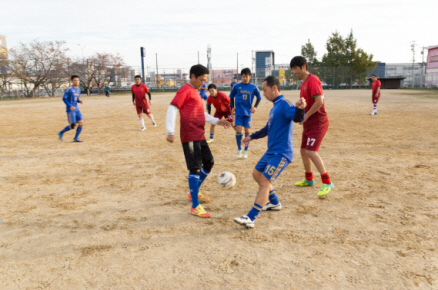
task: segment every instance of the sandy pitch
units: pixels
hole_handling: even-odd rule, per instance
[[[204,206],[213,215],[209,220],[189,215],[187,172],[180,142],[169,144],[165,141],[165,112],[174,93],[154,94],[152,109],[159,126],[154,129],[146,117],[147,130],[142,132],[129,94],[85,98],[80,108],[85,119],[82,144],[71,143],[74,132],[65,133],[64,143],[57,140],[57,134],[66,124],[65,108],[60,98],[0,102],[0,289],[352,289],[438,289],[438,199],[437,190],[438,146],[437,99],[420,97],[422,91],[384,90],[379,105],[379,116],[371,116],[371,90],[325,91],[327,109],[331,124],[320,152],[336,188],[322,201],[315,196],[321,184],[319,174],[315,175],[316,187],[299,189],[292,184],[302,179],[304,174],[298,150],[302,127],[294,125],[295,158],[274,184],[284,209],[279,212],[261,213],[252,231],[233,223],[233,218],[247,213],[253,203],[257,187],[251,176],[253,168],[266,149],[266,139],[251,142],[249,159],[237,161],[234,131],[217,128],[215,142],[210,145],[217,164],[200,190],[213,200]],[[234,172],[239,182],[231,191],[221,191],[216,182],[217,175],[225,170]],[[271,105],[263,100],[253,119],[253,131],[265,125]],[[286,91],[286,96],[296,101],[299,91]]]

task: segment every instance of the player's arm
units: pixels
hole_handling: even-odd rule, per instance
[[[204,111],[205,117],[206,122],[207,122],[213,125],[220,125],[227,129],[227,127],[228,129],[231,125],[232,124],[225,119],[222,119],[216,118],[210,115],[205,112]]]
[[[230,99],[230,104],[233,114],[235,113],[235,102],[236,90],[236,86],[234,86],[230,93],[229,97]]]
[[[316,112],[320,109],[319,108],[323,105],[323,95],[317,95],[319,96],[314,96],[311,98],[315,99],[315,102],[305,115],[304,122],[311,116]]]
[[[69,101],[70,89],[67,89],[64,94],[63,97],[63,101],[66,105],[67,106],[72,110],[75,110],[74,106],[72,106],[72,105]]]
[[[261,96],[260,91],[256,88],[255,87],[254,94],[256,97],[256,102],[253,108],[251,108],[251,112],[254,113],[255,113],[257,109],[256,109],[260,103],[261,101]]]
[[[378,96],[380,93],[380,84],[377,88],[375,97],[379,97]]]
[[[135,95],[136,94],[132,93],[132,101],[134,104],[135,106]]]
[[[151,98],[151,93],[149,92],[147,92],[150,105],[151,103],[152,105]]]
[[[209,116],[211,113],[211,104],[207,104],[207,108]]]
[[[246,146],[252,140],[263,138],[267,136],[268,134],[268,122],[265,127],[258,131],[254,133],[247,137],[246,137],[242,140],[242,144],[243,144]]]
[[[174,142],[175,128],[176,119],[178,110],[177,106],[171,105],[168,107],[166,119],[167,140],[167,141],[172,142]]]

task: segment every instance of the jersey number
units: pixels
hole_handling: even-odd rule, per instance
[[[247,100],[247,95],[245,94],[241,97],[243,97],[243,100]]]
[[[268,165],[265,171],[268,175],[272,175],[274,172],[276,168],[277,167],[271,166]]]
[[[313,146],[316,140],[317,139],[312,138],[308,138],[307,143],[308,146],[310,143],[310,146]]]

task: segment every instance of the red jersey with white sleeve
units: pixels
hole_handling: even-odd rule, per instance
[[[204,132],[205,121],[206,123],[203,101],[198,91],[194,87],[187,83],[183,87],[179,89],[171,103],[174,106],[179,109],[180,115],[180,134],[181,142],[185,143],[193,141],[201,141],[205,140]]]
[[[307,103],[305,110],[306,114],[315,103],[315,97],[322,96],[323,100],[323,105],[312,115],[304,122],[304,130],[312,128],[316,128],[322,125],[329,125],[329,120],[327,114],[325,110],[323,90],[322,87],[321,82],[317,76],[312,74],[310,74],[301,86],[300,97],[305,99]]]
[[[132,85],[131,90],[132,94],[134,94],[135,98],[135,102],[137,107],[141,107],[145,106],[149,107],[149,105],[146,98],[146,93],[149,93],[149,89],[148,88],[145,84],[141,83],[141,84],[137,86],[136,84]]]
[[[209,105],[213,104],[217,112],[223,113],[226,112],[231,111],[230,100],[229,95],[228,97],[225,93],[217,91],[218,96],[214,97],[210,95],[207,100],[207,104]]]
[[[376,81],[372,83],[372,96],[374,99],[377,92],[377,88],[380,87],[381,87],[381,82],[378,80],[376,80]],[[379,91],[378,97],[380,97],[380,93]]]

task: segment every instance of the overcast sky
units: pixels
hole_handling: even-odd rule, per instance
[[[352,28],[359,47],[374,55],[374,60],[390,63],[412,61],[411,41],[416,41],[416,61],[421,61],[420,47],[438,44],[437,20],[438,16],[438,0],[395,1],[391,0],[369,1],[345,0],[272,1],[250,0],[230,1],[226,0],[216,1],[176,1],[164,0],[158,1],[78,0],[74,1],[22,0],[0,0],[0,35],[6,35],[8,48],[37,39],[41,41],[65,40],[72,56],[90,55],[97,52],[120,53],[128,65],[140,66],[139,47],[144,45],[147,49],[146,66],[155,66],[155,53],[158,53],[159,68],[188,68],[197,62],[197,55],[199,50],[201,63],[206,64],[206,52],[208,43],[212,48],[212,64],[214,68],[236,67],[236,54],[239,53],[239,66],[251,66],[251,50],[273,50],[276,55],[275,64],[288,63],[293,56],[300,54],[301,46],[309,39],[316,48],[318,60],[326,52],[325,43],[332,32],[337,31],[345,37]]]

